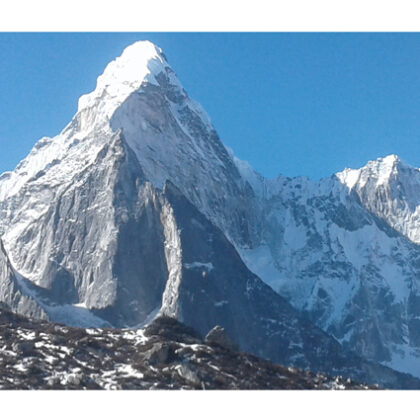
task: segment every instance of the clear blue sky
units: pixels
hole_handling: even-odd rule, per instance
[[[0,33],[0,172],[13,169],[40,137],[57,135],[71,119],[76,110],[78,97],[94,89],[97,77],[103,70],[106,64],[121,53],[125,46],[139,39],[148,39],[160,46],[190,96],[200,102],[207,111],[223,142],[234,150],[237,156],[247,161],[264,176],[273,177],[280,173],[287,176],[306,175],[315,179],[327,176],[346,167],[360,167],[368,160],[394,153],[410,164],[420,167],[420,34],[322,34],[300,33],[296,34],[234,33],[114,33],[16,34]]]

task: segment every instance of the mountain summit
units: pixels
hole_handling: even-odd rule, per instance
[[[336,175],[339,179],[359,196],[364,206],[370,211],[385,221],[393,228],[414,242],[420,245],[420,230],[418,226],[418,222],[420,215],[420,169],[407,164],[395,155],[390,155],[384,158],[369,162],[362,168],[355,170],[348,169]]]
[[[159,48],[148,42],[136,42],[105,68],[94,91],[81,97],[77,114],[57,137],[41,139],[14,171],[0,176],[0,300],[8,308],[21,314],[77,326],[139,327],[148,323],[159,314],[176,318],[204,334],[216,325],[222,326],[240,349],[280,363],[393,387],[409,387],[407,377],[379,364],[419,376],[420,341],[418,331],[420,291],[420,250],[416,234],[418,170],[402,165],[392,156],[354,172],[348,170],[317,183],[305,178],[266,180],[224,147],[203,108],[188,96]],[[371,361],[353,355],[352,349]]]
[[[160,48],[148,41],[139,41],[127,47],[123,52],[122,55],[107,65],[102,75],[97,78],[97,85],[94,91],[81,97],[78,104],[78,113],[91,109],[95,107],[97,112],[101,114],[109,120],[115,111],[127,98],[131,94],[135,92],[145,83],[159,85],[156,78],[160,73],[164,73],[169,67]]]

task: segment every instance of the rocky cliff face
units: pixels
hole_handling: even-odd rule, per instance
[[[177,318],[204,334],[216,324],[222,325],[240,348],[276,362],[401,387],[409,383],[377,364],[368,364],[347,352],[354,349],[364,357],[419,376],[418,293],[420,251],[416,225],[420,182],[417,169],[408,167],[393,156],[373,162],[359,170],[348,170],[317,183],[304,178],[266,180],[224,147],[206,114],[198,104],[189,98],[160,50],[149,42],[139,42],[127,48],[100,76],[95,91],[80,98],[78,113],[58,137],[41,139],[15,171],[0,176],[0,230],[3,239],[0,254],[0,300],[9,308],[22,314],[77,326],[135,327],[148,323],[158,314]]]
[[[4,248],[3,242],[0,239],[0,302],[6,307],[14,309],[16,312],[28,314],[27,316],[38,319],[47,319],[47,315],[39,306],[27,291],[28,290],[23,281],[15,271],[11,265],[10,261]]]

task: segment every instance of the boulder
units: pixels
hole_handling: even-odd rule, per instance
[[[174,352],[172,346],[166,343],[157,342],[153,344],[153,345],[149,350],[144,353],[144,357],[148,362],[148,363],[152,365],[157,364],[163,364],[170,363],[172,360]]]
[[[215,344],[232,351],[238,351],[238,347],[230,338],[227,334],[224,328],[218,325],[211,329],[208,333],[205,338],[205,343],[211,345]]]
[[[29,341],[26,341],[22,342],[14,343],[12,347],[13,351],[20,353],[27,353],[32,351],[33,349],[34,351],[34,343]]]

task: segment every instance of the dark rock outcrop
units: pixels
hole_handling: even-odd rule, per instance
[[[205,338],[205,343],[212,345],[218,345],[232,351],[239,351],[238,346],[230,339],[225,330],[225,329],[218,325],[211,329]]]

